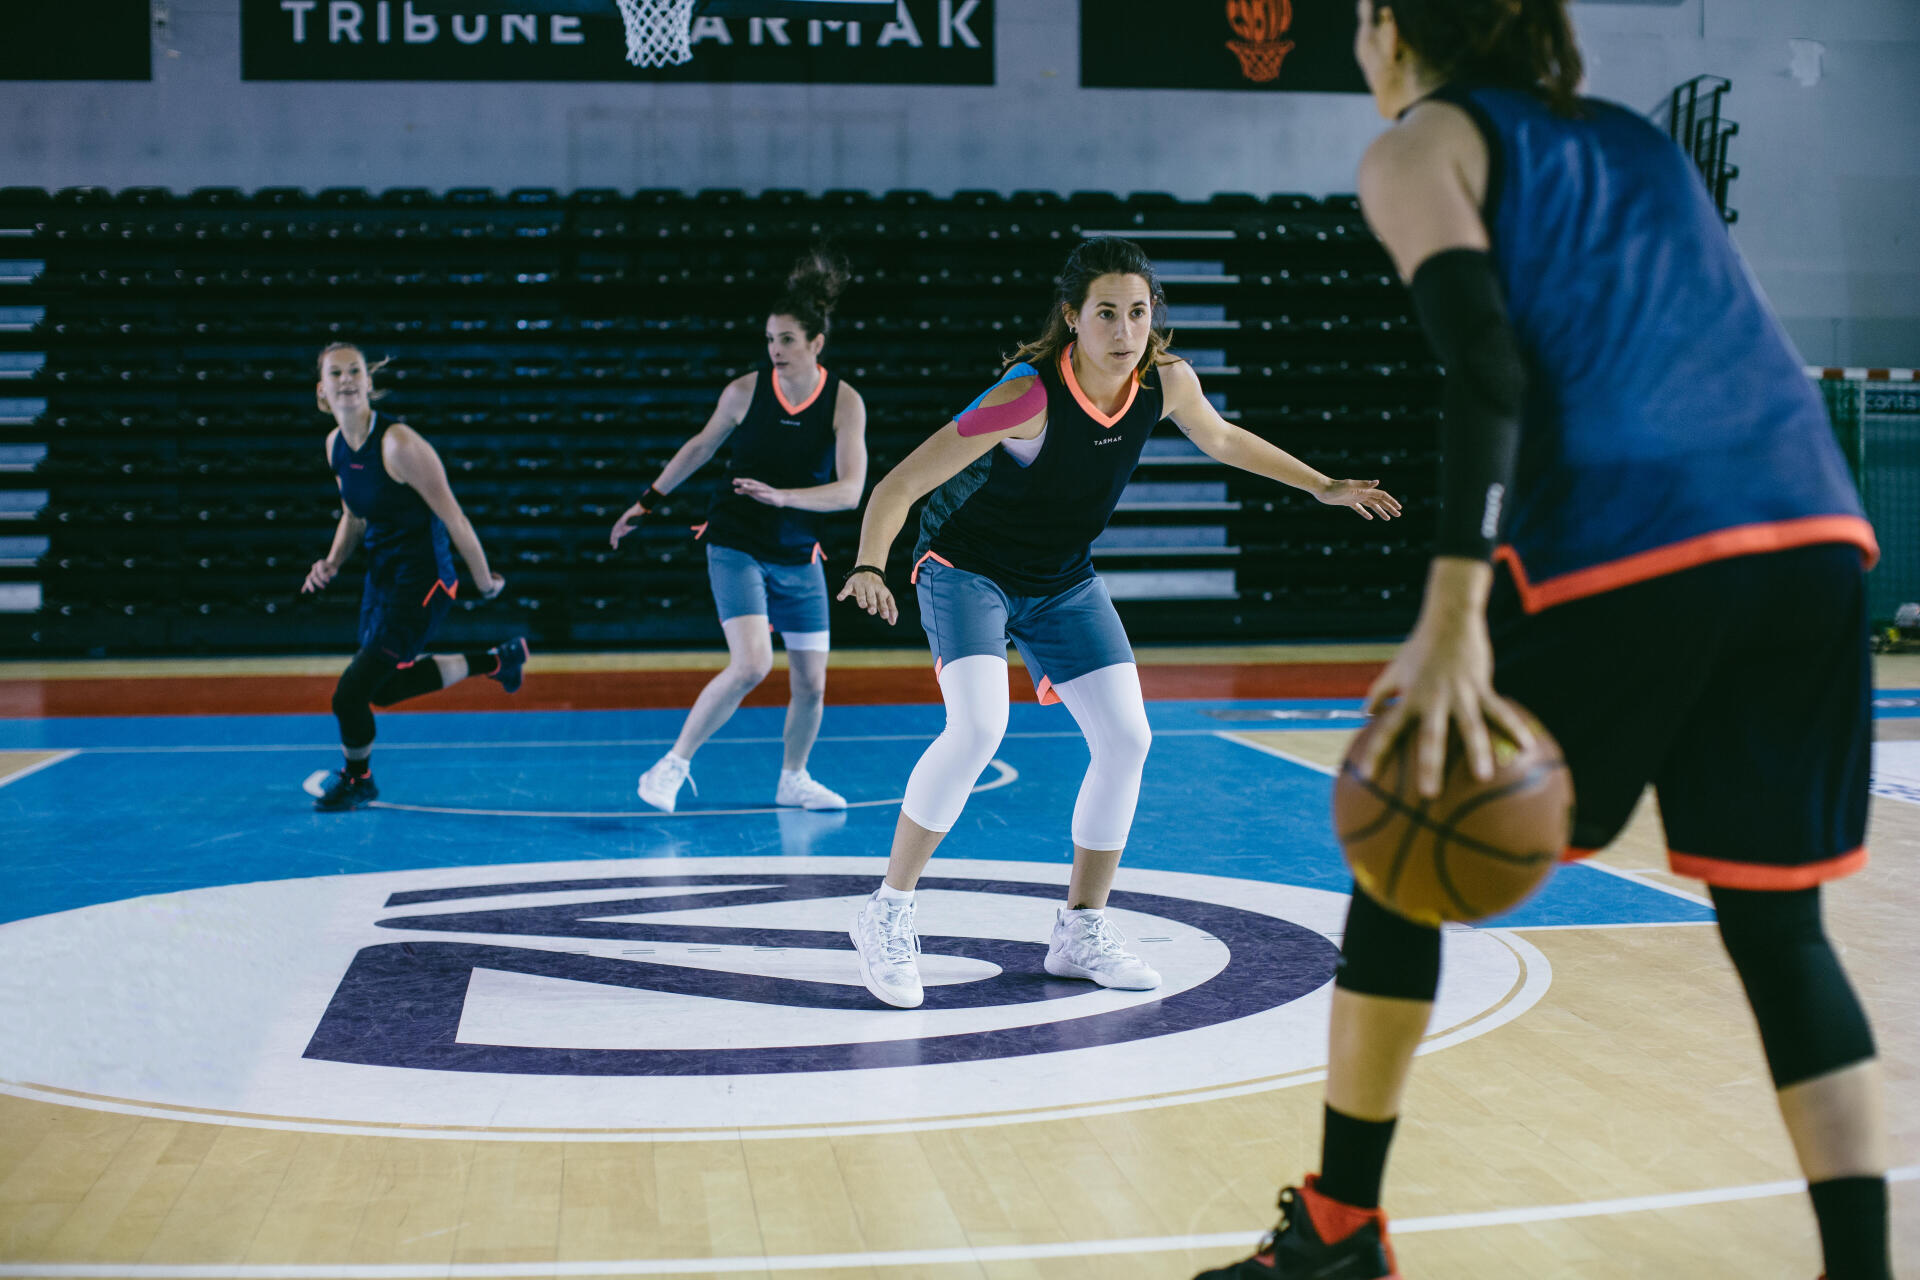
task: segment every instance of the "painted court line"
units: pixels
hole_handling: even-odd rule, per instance
[[[34,774],[45,770],[81,754],[80,749],[66,749],[57,751],[48,758],[14,771],[0,778],[0,787],[6,786]]]
[[[0,1277],[57,1277],[147,1280],[487,1280],[526,1277],[570,1277],[757,1272],[980,1264],[1063,1258],[1252,1248],[1258,1229],[1226,1233],[1081,1241],[1044,1244],[794,1255],[521,1263],[353,1264],[240,1264],[54,1263],[0,1264]],[[1408,1219],[1391,1225],[1396,1235],[1558,1221],[1778,1197],[1805,1191],[1804,1181],[1783,1181],[1689,1192]],[[1920,1179],[1920,1165],[1891,1170],[1891,1181]]]
[[[647,738],[643,739],[507,740],[431,742],[379,742],[380,752],[430,750],[604,748],[672,746],[673,738]],[[90,754],[139,754],[339,751],[338,741],[330,742],[262,744],[198,744],[118,746],[89,746],[83,749]],[[822,735],[815,741],[822,743],[909,742],[931,743],[937,732],[902,734]],[[1084,739],[1078,730],[1058,731],[1010,731],[1002,736],[1009,740],[1048,739]],[[783,737],[717,737],[709,740],[708,746],[782,744]],[[1155,737],[1220,736],[1218,731],[1210,729],[1155,729]],[[31,751],[51,748],[19,748]]]
[[[537,811],[417,805],[374,800],[364,807],[396,811],[461,816],[512,817],[554,819],[623,819],[627,818],[678,819],[742,816],[805,812],[796,806],[772,806],[715,810],[693,809],[668,812],[651,809],[635,811]],[[991,781],[977,784],[970,794],[978,794],[1004,788],[1019,778],[1019,772],[998,758],[989,761],[996,775]],[[317,770],[310,774],[302,785],[306,793],[317,798],[321,797],[325,780],[331,776],[330,770]],[[846,809],[899,806],[903,798],[848,802]],[[813,810],[823,817],[845,810]]]

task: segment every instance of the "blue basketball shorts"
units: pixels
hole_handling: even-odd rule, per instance
[[[922,620],[938,670],[946,664],[967,656],[990,655],[1004,658],[1010,640],[1025,662],[1042,703],[1059,701],[1052,688],[1102,668],[1135,661],[1130,643],[1103,581],[1096,575],[1059,594],[1050,596],[1018,596],[1009,594],[991,579],[928,557],[917,571],[916,588]]]
[[[830,630],[827,582],[818,558],[804,565],[768,564],[743,551],[710,543],[706,548],[710,582],[721,622],[744,616],[766,616],[774,629],[781,632],[788,650],[827,650]]]

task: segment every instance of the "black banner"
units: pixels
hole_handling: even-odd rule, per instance
[[[993,0],[899,0],[890,21],[835,21],[799,18],[699,16],[691,28],[692,61],[680,66],[647,69],[629,64],[624,22],[611,0],[583,0],[571,6],[498,0],[461,4],[456,0],[242,0],[242,78],[246,80],[577,81],[990,85],[994,83]]]
[[[1358,19],[1354,0],[1186,0],[1174,7],[1157,0],[1081,0],[1081,83],[1083,87],[1326,92],[1366,92],[1366,86],[1353,54]]]
[[[151,0],[62,0],[58,3],[17,3],[4,6],[4,35],[0,37],[0,80],[150,80],[152,76]]]

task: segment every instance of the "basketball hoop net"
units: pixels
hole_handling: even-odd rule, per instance
[[[1239,59],[1245,78],[1258,83],[1272,82],[1279,77],[1284,57],[1295,47],[1291,40],[1253,42],[1234,40],[1228,42],[1228,47]]]
[[[694,0],[617,0],[625,28],[628,61],[638,67],[661,67],[684,64],[692,59],[690,37]]]

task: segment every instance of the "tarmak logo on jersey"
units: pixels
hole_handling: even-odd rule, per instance
[[[871,875],[753,874],[620,877],[397,892],[386,901],[390,909],[473,901],[473,910],[393,914],[376,925],[395,930],[642,944],[620,958],[499,943],[403,941],[365,947],[354,957],[305,1053],[307,1058],[390,1067],[551,1075],[752,1075],[925,1065],[931,1056],[924,1024],[902,1020],[900,1037],[821,1043],[628,1049],[520,1046],[463,1042],[460,1034],[473,976],[480,971],[534,976],[620,989],[733,1002],[741,1019],[770,1019],[778,1011],[873,1011],[879,1006],[864,987],[828,980],[804,963],[792,973],[688,966],[692,948],[768,954],[848,949],[843,930],[670,923],[678,913],[727,911],[861,896],[872,887]],[[1149,1004],[1092,1014],[1062,1005],[1062,1017],[941,1035],[934,1060],[949,1063],[1009,1058],[1110,1045],[1214,1026],[1292,1002],[1329,980],[1336,952],[1322,935],[1268,914],[1160,895],[1115,891],[1111,907],[1186,925],[1226,944],[1227,964],[1204,982]],[[923,955],[972,961],[973,979],[930,986],[924,1011],[1016,1011],[1089,994],[1089,984],[1053,979],[1042,967],[1046,942],[923,934]],[[929,876],[922,890],[1054,901],[1057,885]],[[588,900],[497,909],[481,905],[489,897],[592,892]],[[624,899],[602,896],[620,888],[645,888],[648,896]]]

